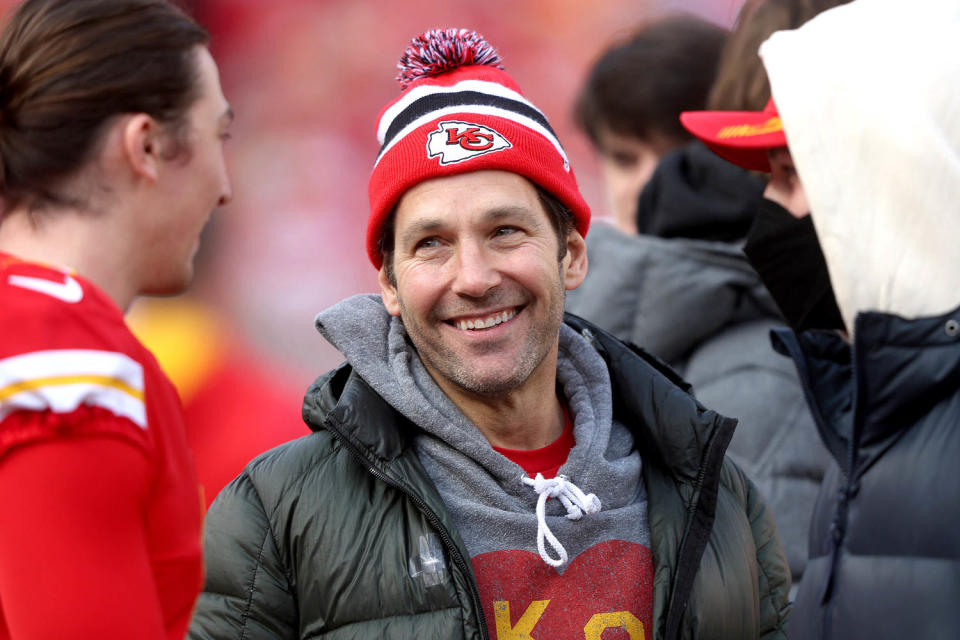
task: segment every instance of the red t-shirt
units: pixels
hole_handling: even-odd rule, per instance
[[[573,433],[573,427],[568,410],[564,407],[565,424],[564,429],[560,437],[552,443],[543,448],[532,450],[516,450],[493,446],[494,450],[503,455],[523,468],[530,477],[535,477],[537,473],[541,473],[544,478],[551,479],[555,477],[560,468],[566,461],[570,452],[575,444],[575,439]]]
[[[539,640],[550,638],[624,639],[635,640],[652,637],[653,575],[652,555],[648,546],[612,538],[601,540],[570,560],[561,570],[550,567],[535,553],[522,549],[506,549],[479,554],[471,559],[491,637]],[[545,448],[529,451],[520,451],[493,447],[500,453],[518,464],[533,478],[538,472],[548,479],[554,478],[575,444],[571,419],[565,407],[566,420],[563,435]]]
[[[202,582],[201,507],[193,461],[187,446],[178,396],[152,356],[127,329],[121,311],[103,292],[77,275],[0,254],[0,610],[0,638],[183,638]]]

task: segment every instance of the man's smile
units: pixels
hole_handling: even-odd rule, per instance
[[[481,316],[465,317],[455,318],[445,321],[449,324],[461,330],[479,330],[488,329],[494,327],[511,320],[516,316],[520,309],[519,307],[508,309]]]

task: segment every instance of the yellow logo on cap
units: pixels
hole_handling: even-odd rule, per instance
[[[759,125],[746,124],[727,126],[720,130],[717,134],[717,138],[734,138],[755,136],[783,131],[780,117],[776,116]]]

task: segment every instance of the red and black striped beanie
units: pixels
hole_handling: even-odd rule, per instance
[[[375,267],[383,265],[378,241],[384,224],[401,196],[410,188],[427,179],[481,170],[504,170],[520,174],[554,195],[571,210],[578,231],[585,235],[589,226],[591,211],[581,195],[565,152],[544,114],[523,96],[515,81],[503,70],[497,53],[478,33],[462,29],[437,29],[413,39],[398,64],[402,95],[387,104],[378,117],[377,136],[381,146],[369,183],[370,215],[367,228],[367,251]]]

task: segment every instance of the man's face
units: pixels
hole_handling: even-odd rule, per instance
[[[597,131],[597,140],[599,147],[602,171],[611,214],[617,227],[626,233],[633,235],[637,233],[637,223],[636,219],[639,195],[651,177],[662,155],[677,145],[668,139],[660,137],[648,140],[614,132],[606,126],[600,126]]]
[[[584,240],[575,230],[565,240],[568,254],[558,263],[559,245],[552,223],[532,183],[517,174],[500,171],[482,171],[428,180],[407,191],[396,207],[393,261],[396,286],[390,284],[383,268],[379,275],[386,310],[402,319],[407,332],[431,375],[442,389],[456,388],[485,397],[497,396],[521,387],[537,370],[554,377],[558,337],[563,312],[565,291],[580,285],[586,273],[587,261]]]
[[[189,285],[193,275],[193,258],[199,246],[199,237],[214,208],[227,203],[231,197],[231,188],[223,152],[223,143],[228,136],[227,129],[232,119],[232,112],[222,92],[217,66],[207,49],[199,46],[194,52],[198,77],[199,97],[186,113],[185,147],[180,154],[164,158],[158,182],[158,213],[145,223],[144,244],[152,276],[146,284],[144,293],[177,293]]]
[[[770,179],[764,192],[764,197],[777,203],[797,218],[803,218],[811,212],[808,204],[803,186],[796,172],[792,157],[787,147],[779,147],[768,152],[768,156],[771,167]]]

